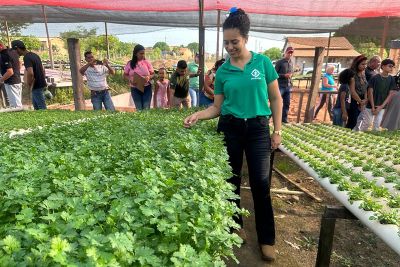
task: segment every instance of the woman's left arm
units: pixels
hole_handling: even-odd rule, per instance
[[[275,133],[275,131],[280,131],[281,129],[282,117],[282,98],[280,93],[278,83],[276,79],[268,84],[268,95],[271,108],[274,127],[274,133],[271,136],[271,143],[272,149],[277,149],[281,142],[281,137],[279,134]]]

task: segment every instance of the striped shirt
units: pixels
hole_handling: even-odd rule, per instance
[[[87,79],[87,84],[90,90],[97,91],[108,89],[108,86],[106,78],[108,73],[108,69],[106,66],[102,65],[96,65],[93,67],[90,66],[85,72],[85,75]]]

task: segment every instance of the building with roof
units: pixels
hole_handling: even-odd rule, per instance
[[[283,50],[284,52],[288,46],[294,47],[294,51],[292,59],[295,69],[301,70],[304,67],[312,67],[314,58],[315,51],[315,47],[325,47],[325,58],[327,55],[328,41],[329,37],[287,37]],[[340,63],[342,67],[349,67],[354,57],[360,55],[345,37],[332,37],[330,42],[329,55],[328,62],[336,63]]]

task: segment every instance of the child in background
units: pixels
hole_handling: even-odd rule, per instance
[[[154,94],[155,94],[154,101],[154,107],[157,108],[167,108],[170,106],[169,91],[169,81],[170,80],[166,79],[167,74],[166,69],[162,67],[162,68],[159,69],[158,74],[158,79],[155,85],[155,89]]]
[[[333,112],[333,125],[343,126],[344,127],[346,125],[348,117],[348,111],[350,103],[349,92],[350,94],[350,83],[351,79],[355,77],[355,72],[351,69],[346,69],[339,74],[339,83],[341,84],[339,88],[338,95],[335,106],[334,105]]]

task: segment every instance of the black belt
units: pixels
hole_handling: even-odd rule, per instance
[[[238,118],[230,114],[226,114],[228,115],[221,115],[220,117],[224,119],[239,121],[250,121],[257,120],[261,118],[265,118],[269,119],[269,117],[267,116],[257,116],[253,118]]]

